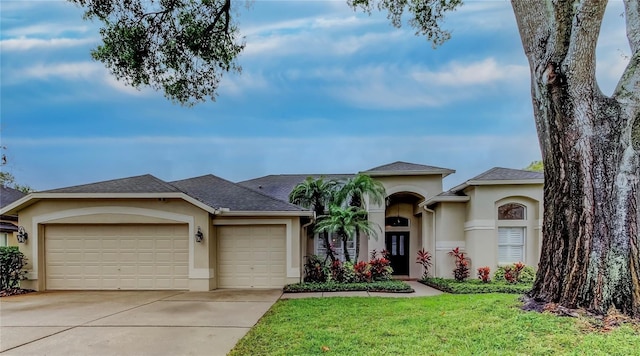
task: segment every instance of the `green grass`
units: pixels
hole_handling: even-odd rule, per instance
[[[339,283],[335,282],[317,283],[303,283],[291,284],[284,287],[283,292],[325,292],[348,291],[363,291],[380,292],[403,293],[415,292],[407,283],[397,280],[391,280],[389,281],[382,281],[366,283]]]
[[[498,282],[492,281],[489,283],[484,283],[478,279],[474,280],[467,280],[463,282],[459,282],[453,279],[435,278],[428,278],[419,282],[443,291],[456,294],[494,293],[500,293],[523,294],[531,290],[532,284],[521,283],[517,284],[510,284],[506,282]]]
[[[587,320],[522,311],[519,307],[518,296],[506,294],[453,295],[445,294],[435,297],[411,298],[318,298],[283,300],[278,301],[249,333],[239,342],[229,355],[318,355],[323,354],[346,355],[624,355],[637,355],[640,351],[640,331],[637,326],[626,325],[609,332],[589,331]],[[323,347],[327,347],[329,351],[323,352]]]

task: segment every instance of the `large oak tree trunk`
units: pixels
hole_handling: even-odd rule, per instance
[[[530,63],[534,112],[545,169],[543,240],[538,273],[530,296],[540,301],[557,303],[570,308],[582,307],[597,313],[606,313],[612,306],[631,316],[640,317],[640,258],[638,233],[640,216],[639,204],[640,150],[640,21],[638,0],[625,0],[627,34],[632,52],[631,59],[612,97],[605,96],[598,87],[595,76],[595,49],[606,4],[603,0],[547,1],[511,0],[525,51]]]

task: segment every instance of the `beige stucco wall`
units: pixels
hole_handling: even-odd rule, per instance
[[[453,278],[452,272],[455,267],[454,259],[447,253],[458,246],[464,252],[470,250],[465,241],[464,226],[466,211],[466,203],[450,202],[439,203],[435,210],[435,234],[436,238],[433,271],[434,276],[445,278]]]
[[[525,259],[523,263],[536,267],[539,259],[539,248],[541,236],[541,229],[543,189],[541,184],[532,185],[513,185],[477,186],[469,188],[464,192],[472,198],[466,207],[467,215],[464,223],[465,229],[465,237],[468,253],[472,263],[471,272],[473,278],[478,267],[489,266],[493,272],[498,266],[498,227],[525,227]],[[498,207],[508,203],[517,203],[526,206],[527,220],[497,220]]]

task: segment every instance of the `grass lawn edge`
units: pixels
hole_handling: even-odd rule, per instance
[[[413,288],[403,281],[394,280],[392,281],[386,281],[366,283],[337,283],[333,282],[321,283],[308,283],[304,282],[286,285],[283,289],[283,292],[288,293],[328,292],[353,292],[362,291],[384,293],[412,293],[416,292]]]

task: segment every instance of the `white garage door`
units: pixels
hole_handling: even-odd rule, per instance
[[[253,225],[249,226],[224,226],[218,227],[218,288],[280,288],[285,285],[286,269],[286,234],[284,225]]]
[[[63,289],[115,290],[188,289],[188,225],[149,225],[46,225],[45,231],[46,288],[50,290]]]

